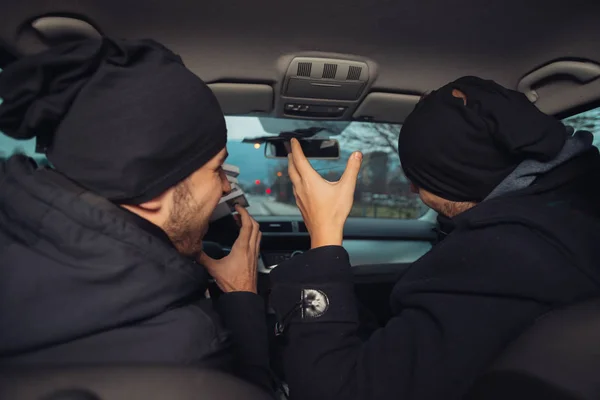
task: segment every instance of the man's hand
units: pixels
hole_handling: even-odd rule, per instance
[[[353,153],[350,157],[345,171],[341,179],[337,182],[330,182],[324,179],[314,170],[305,156],[297,139],[292,139],[291,143],[292,151],[288,158],[289,164],[288,168],[290,178],[294,186],[294,193],[297,204],[301,212],[311,237],[311,247],[315,248],[330,245],[341,245],[343,237],[343,228],[346,220],[352,208],[356,184],[362,161],[362,154],[358,152]]]
[[[251,217],[246,209],[238,205],[236,209],[241,218],[241,228],[239,236],[233,246],[229,255],[219,260],[215,260],[203,253],[199,257],[198,262],[204,266],[215,280],[217,284],[225,293],[234,292],[248,292],[257,293],[257,265],[262,233],[260,232],[258,223]]]

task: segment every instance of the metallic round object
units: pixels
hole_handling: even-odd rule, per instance
[[[327,295],[323,292],[319,290],[313,289],[304,289],[302,292],[303,303],[302,312],[302,318],[317,318],[325,314],[329,307],[329,301]]]

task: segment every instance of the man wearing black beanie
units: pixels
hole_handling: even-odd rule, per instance
[[[202,242],[210,217],[223,194],[232,190],[221,166],[227,156],[225,119],[216,98],[206,84],[184,66],[181,59],[163,46],[151,40],[130,41],[105,39],[71,43],[19,60],[0,73],[0,131],[16,139],[36,138],[38,150],[44,152],[53,168],[38,168],[31,158],[16,154],[0,166],[0,363],[6,365],[47,365],[133,363],[161,363],[206,366],[230,371],[269,390],[267,339],[263,302],[256,292],[256,265],[261,235],[257,224],[242,207],[238,209],[242,225],[240,235],[229,256],[217,261],[202,253]],[[224,292],[215,307],[205,297],[209,276],[197,262],[203,264]]]
[[[406,120],[399,138],[399,151],[403,169],[424,202],[446,218],[455,228],[398,279],[390,298],[393,316],[386,326],[373,332],[367,341],[359,334],[359,320],[349,257],[342,246],[343,226],[352,206],[354,188],[360,165],[360,155],[352,155],[342,181],[325,182],[309,165],[298,143],[293,143],[289,169],[297,200],[311,236],[312,250],[279,265],[270,275],[272,285],[271,302],[280,320],[279,333],[285,337],[284,362],[289,391],[297,398],[338,400],[401,399],[462,399],[479,374],[483,373],[515,338],[538,318],[550,310],[600,295],[600,157],[589,132],[572,132],[559,121],[539,111],[522,93],[511,91],[491,81],[465,76],[424,97]],[[564,379],[575,381],[565,369]]]

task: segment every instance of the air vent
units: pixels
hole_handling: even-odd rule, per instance
[[[312,63],[308,62],[300,62],[299,64],[298,62],[297,76],[308,77],[312,76],[311,75],[312,67]]]
[[[305,223],[303,222],[299,222],[299,232],[304,233],[308,233],[308,230]]]
[[[360,80],[361,73],[362,71],[362,67],[356,66],[350,66],[348,72],[347,76],[347,80]]]
[[[292,222],[287,221],[285,222],[260,222],[260,229],[262,233],[269,232],[289,232],[289,233],[293,232]]]
[[[323,71],[322,78],[329,79],[335,79],[337,71],[338,65],[336,64],[325,63]]]

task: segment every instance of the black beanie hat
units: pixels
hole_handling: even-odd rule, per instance
[[[399,139],[399,151],[402,167],[408,179],[418,186],[447,200],[480,202],[524,160],[529,159],[543,162],[552,160],[562,149],[567,138],[567,130],[560,121],[543,113],[532,104],[523,93],[507,89],[490,80],[469,76],[458,79],[423,98],[404,122]],[[452,92],[455,88],[466,95],[466,106],[461,98],[454,97]]]
[[[138,204],[153,199],[197,170],[226,146],[227,137],[225,119],[215,96],[204,82],[184,66],[182,59],[157,42],[150,40],[117,40],[105,38],[98,40],[88,40],[61,45],[44,52],[18,60],[0,73],[0,130],[17,139],[37,138],[37,145],[57,170],[82,186],[116,203]]]

